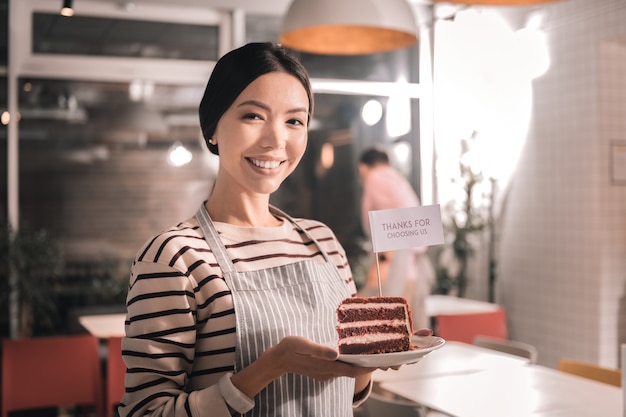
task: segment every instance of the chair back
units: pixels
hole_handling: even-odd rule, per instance
[[[508,331],[505,311],[502,307],[492,311],[473,312],[454,314],[440,314],[435,317],[435,327],[437,336],[450,341],[458,341],[472,344],[475,337],[481,335],[504,339],[508,339]]]
[[[98,339],[90,335],[47,337],[12,339],[4,339],[2,343],[2,417],[6,417],[13,411],[71,405],[94,406],[98,417],[103,417],[103,399],[102,372]]]
[[[121,337],[110,337],[107,342],[108,347],[107,360],[106,397],[106,417],[113,417],[118,406],[125,392],[125,381],[126,365],[122,358]]]
[[[514,340],[497,338],[487,336],[479,335],[474,338],[473,343],[474,345],[502,352],[522,357],[528,359],[529,363],[533,364],[537,363],[538,357],[538,352],[535,346],[530,344]]]
[[[560,371],[576,375],[597,381],[613,385],[619,387],[622,385],[622,371],[618,369],[604,367],[591,363],[565,358],[563,358],[559,361],[557,369]]]

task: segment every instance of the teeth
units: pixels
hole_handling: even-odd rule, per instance
[[[251,161],[255,166],[267,169],[272,169],[277,167],[280,165],[280,161],[265,161],[251,160]]]

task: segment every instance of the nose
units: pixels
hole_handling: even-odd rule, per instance
[[[263,136],[261,142],[261,147],[269,149],[280,149],[284,148],[289,138],[289,132],[286,125],[283,123],[269,123],[263,133]]]

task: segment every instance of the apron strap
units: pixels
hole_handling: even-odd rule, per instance
[[[227,255],[225,247],[222,242],[217,231],[214,226],[207,211],[204,202],[197,211],[196,216],[200,227],[220,267],[224,274],[231,273],[235,273],[235,266]]]

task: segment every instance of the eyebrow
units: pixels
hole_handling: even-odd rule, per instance
[[[242,107],[248,105],[256,106],[268,111],[270,110],[269,106],[259,101],[255,100],[248,100],[239,104],[237,107]],[[308,112],[307,108],[303,107],[299,107],[288,110],[288,113],[298,113],[302,112],[303,113],[308,114]]]

